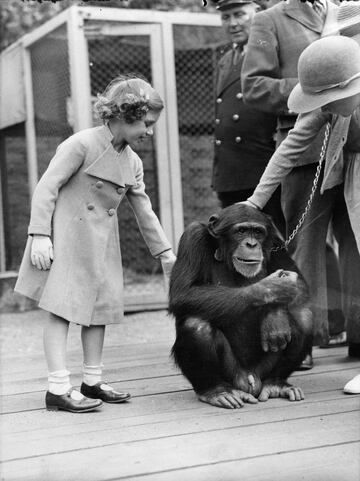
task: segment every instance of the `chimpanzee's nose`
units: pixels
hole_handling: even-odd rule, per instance
[[[246,242],[246,246],[249,248],[255,248],[257,245],[257,240],[255,239],[248,239]]]

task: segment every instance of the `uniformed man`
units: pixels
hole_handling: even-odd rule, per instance
[[[251,23],[256,12],[260,9],[259,5],[251,0],[219,0],[216,7],[220,13],[223,26],[232,43],[232,48],[222,56],[217,66],[216,87],[215,150],[212,185],[218,196],[222,208],[246,199],[256,186],[275,147],[273,138],[276,127],[276,117],[269,113],[262,112],[244,104],[241,89],[240,75]],[[283,232],[284,223],[280,205],[280,195],[277,191],[267,205],[265,210],[272,216],[279,229]]]

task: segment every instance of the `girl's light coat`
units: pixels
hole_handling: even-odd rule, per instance
[[[117,209],[125,195],[134,211],[139,227],[151,253],[155,257],[171,247],[152,208],[149,198],[145,192],[142,161],[128,145],[121,153],[116,152],[111,143],[113,136],[106,125],[78,132],[60,144],[46,171],[36,187],[32,201],[31,217],[28,231],[29,235],[15,290],[22,294],[39,301],[39,306],[69,321],[84,325],[117,323],[123,318],[123,276],[117,214]],[[31,264],[30,255],[32,239],[31,234],[51,235],[54,247],[54,259],[50,270],[45,271],[39,270]]]

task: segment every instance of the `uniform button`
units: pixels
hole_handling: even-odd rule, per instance
[[[242,99],[243,98],[243,94],[240,92],[236,94],[236,98],[238,99]]]
[[[118,194],[122,194],[123,192],[123,188],[120,187],[116,189]]]
[[[215,143],[217,146],[221,145],[221,140],[217,139],[216,141],[215,139]]]
[[[217,98],[216,102],[219,104],[222,103],[222,98]]]
[[[109,209],[108,211],[108,215],[111,216],[113,216],[115,213],[115,209]]]
[[[242,137],[238,136],[235,138],[235,141],[236,143],[240,143],[242,139],[240,138]]]
[[[232,117],[234,121],[238,121],[239,119],[239,115],[238,114],[234,114]]]
[[[220,124],[220,119],[215,119],[215,123],[216,125]]]
[[[99,189],[103,187],[103,182],[101,181],[97,181],[96,183],[96,187]]]
[[[90,204],[87,206],[88,210],[94,210],[95,206],[92,204]]]

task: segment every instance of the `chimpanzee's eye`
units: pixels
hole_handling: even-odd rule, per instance
[[[258,228],[254,228],[253,231],[255,235],[259,236],[264,235],[264,233],[262,229]]]
[[[242,234],[246,233],[246,230],[248,230],[244,227],[239,227],[238,229],[238,233]]]

